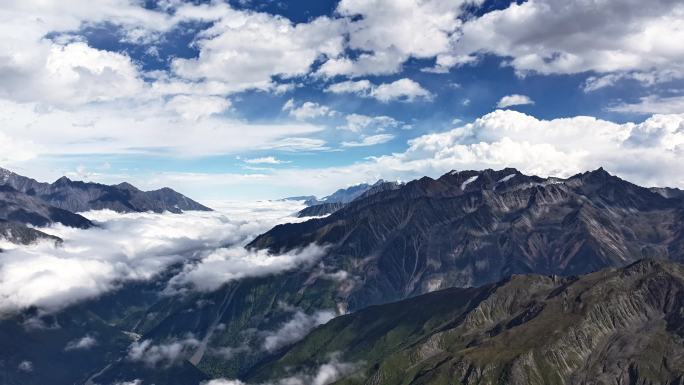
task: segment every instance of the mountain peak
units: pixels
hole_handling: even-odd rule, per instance
[[[126,190],[139,191],[139,189],[133,185],[127,182],[123,182],[118,184],[117,183],[116,187],[122,189]]]
[[[60,185],[69,184],[73,181],[72,180],[65,176],[62,176],[53,183],[55,185]]]

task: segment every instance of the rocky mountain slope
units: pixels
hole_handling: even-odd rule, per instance
[[[152,191],[141,191],[127,182],[112,186],[89,182],[73,181],[66,177],[62,177],[53,183],[44,183],[25,177],[4,169],[0,169],[0,185],[9,186],[28,195],[37,197],[50,205],[73,212],[81,212],[90,210],[109,209],[119,212],[139,212],[150,211],[160,213],[164,211],[179,213],[185,210],[195,210],[206,211],[210,209],[169,188],[164,188]]]
[[[44,226],[55,223],[60,223],[66,226],[86,229],[94,225],[83,216],[55,207],[51,206],[40,199],[23,193],[7,185],[0,185],[0,238],[13,243],[22,244],[29,244],[40,240],[61,241],[60,239],[28,226]]]
[[[0,185],[0,219],[36,226],[45,226],[52,223],[60,223],[67,226],[81,228],[87,228],[92,226],[92,223],[84,217],[66,210],[49,205],[42,200],[33,196],[22,193],[7,185]]]
[[[356,200],[327,217],[294,224],[280,225],[255,239],[249,246],[278,252],[300,248],[313,242],[330,247],[325,263],[348,273],[353,279],[353,287],[346,296],[344,306],[353,309],[408,297],[447,287],[477,286],[498,281],[509,275],[530,273],[568,275],[581,274],[612,266],[622,266],[646,257],[661,257],[680,261],[684,259],[684,204],[680,197],[670,198],[620,179],[601,169],[564,179],[527,176],[513,169],[453,172],[436,179],[424,178],[411,182],[397,189],[381,192]]]
[[[681,264],[651,260],[644,260],[621,269],[608,269],[577,278],[561,278],[553,276],[515,276],[503,282],[478,288],[443,290],[395,303],[372,307],[334,319],[273,359],[255,368],[249,376],[249,383],[258,383],[299,373],[313,373],[334,355],[339,362],[347,362],[350,370],[334,384],[382,385],[495,384],[545,385],[554,384],[681,384],[684,379],[684,268]]]

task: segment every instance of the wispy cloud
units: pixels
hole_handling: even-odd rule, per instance
[[[275,165],[279,164],[290,163],[289,161],[285,161],[281,160],[278,159],[273,156],[266,156],[268,157],[264,157],[245,159],[244,162],[250,164],[264,164]]]
[[[377,135],[365,136],[359,141],[346,141],[341,143],[342,147],[363,147],[372,146],[384,143],[391,141],[395,136],[391,134],[379,134]]]

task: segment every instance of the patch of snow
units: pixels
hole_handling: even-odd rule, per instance
[[[466,187],[471,183],[478,179],[479,175],[475,175],[475,176],[469,178],[461,184],[461,190],[465,190]]]
[[[497,180],[497,184],[502,183],[504,183],[516,176],[516,174],[511,174],[501,178],[498,182]]]

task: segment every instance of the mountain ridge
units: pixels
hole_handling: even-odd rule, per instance
[[[615,177],[601,168],[564,179],[527,176],[514,169],[450,172],[436,179],[426,177],[410,182],[398,189],[382,192],[353,202],[328,216],[294,224],[279,225],[256,238],[247,247],[280,252],[299,248],[312,242],[330,246],[330,259],[344,261],[339,267],[367,278],[358,284],[368,289],[361,297],[375,296],[375,301],[363,300],[353,308],[426,292],[435,287],[476,286],[497,281],[508,275],[518,273],[535,273],[568,275],[581,274],[611,266],[620,266],[645,257],[658,256],[681,260],[684,256],[681,246],[684,205],[680,198],[670,198]]]
[[[150,211],[158,213],[165,211],[180,213],[185,210],[211,211],[211,209],[167,187],[150,191],[143,191],[126,182],[115,185],[108,185],[90,182],[74,181],[65,176],[61,177],[52,183],[39,182],[34,179],[25,177],[5,169],[0,168],[0,182],[28,195],[35,196],[56,207],[73,212],[82,212],[92,210],[109,209],[119,212],[139,212]]]

